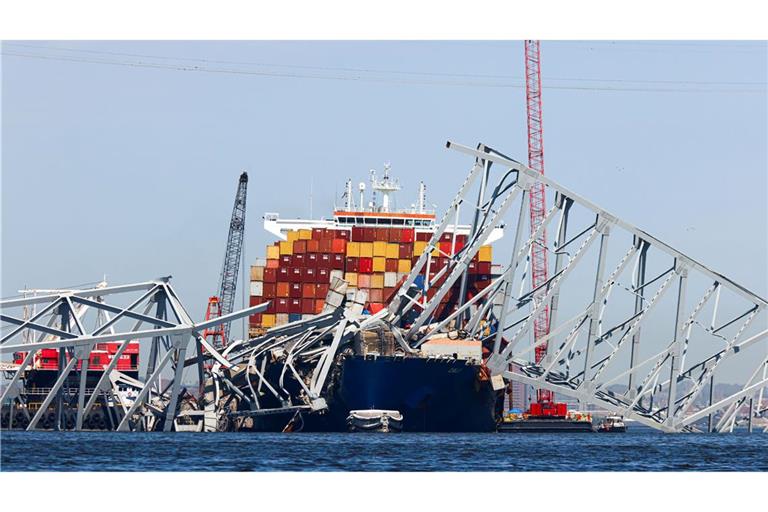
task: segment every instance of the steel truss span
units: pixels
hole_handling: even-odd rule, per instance
[[[492,374],[577,400],[583,408],[589,404],[663,431],[732,431],[737,425],[748,424],[751,431],[753,418],[766,414],[763,399],[768,380],[768,335],[765,299],[552,180],[482,143],[475,149],[450,142],[446,146],[475,159],[470,172],[441,220],[440,225],[389,308],[391,321],[413,320],[403,335],[408,344],[415,349],[437,333],[454,330],[462,336],[481,339],[491,352],[485,363]],[[464,303],[449,317],[435,322],[435,309],[450,295],[454,282],[466,280],[468,265],[493,228],[507,223],[506,247],[494,246],[497,255],[506,249],[508,262],[494,277],[491,285]],[[462,209],[472,212],[471,239],[448,262],[439,272],[432,272],[433,256],[450,222],[456,222]],[[533,244],[543,244],[552,264],[547,281],[531,291],[527,278]],[[532,230],[526,217],[532,189],[543,186],[553,206]],[[533,325],[544,309],[549,309],[548,333],[533,343]],[[734,379],[741,379],[722,396],[716,396],[717,384],[733,383]],[[539,233],[554,223],[554,236],[547,241]],[[546,356],[537,364],[535,351],[546,346]]]
[[[184,396],[198,394],[181,388],[185,367],[197,370],[199,383],[204,381],[205,361],[213,361],[227,369],[232,365],[200,335],[207,328],[263,311],[269,304],[263,304],[197,324],[193,322],[170,284],[170,277],[146,282],[109,287],[104,283],[92,289],[58,291],[38,296],[0,301],[1,319],[5,333],[0,340],[0,354],[24,353],[20,366],[4,364],[3,370],[10,379],[0,402],[11,404],[11,416],[21,418],[27,430],[45,428],[43,419],[53,414],[53,422],[47,426],[58,430],[81,430],[85,420],[95,408],[107,411],[105,428],[119,431],[152,430],[172,431]],[[36,357],[43,349],[55,349],[58,353],[58,368],[51,388],[31,390],[19,385],[25,370],[30,369]],[[149,349],[136,378],[116,369],[121,356],[132,341],[146,340]],[[118,348],[109,363],[98,368],[89,367],[91,353],[99,344],[117,343]],[[121,396],[120,388],[132,390],[135,394],[129,402]],[[99,377],[95,385],[87,386],[90,374]],[[34,306],[37,312],[29,316],[20,312]],[[36,397],[34,404],[30,403],[30,392]],[[70,376],[77,376],[75,384]]]

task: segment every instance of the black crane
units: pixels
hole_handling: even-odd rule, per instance
[[[229,314],[233,311],[244,238],[247,188],[248,178],[247,172],[243,172],[240,176],[229,228],[224,260],[220,276],[220,282],[218,295],[209,298],[206,314],[206,320]],[[229,339],[230,324],[228,322],[217,327],[206,330],[203,335],[204,337],[213,336],[213,346],[218,349],[226,346]]]

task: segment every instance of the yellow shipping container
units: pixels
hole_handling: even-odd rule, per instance
[[[360,242],[359,247],[359,257],[373,257],[373,243],[369,242]]]
[[[478,260],[481,262],[492,262],[492,247],[489,245],[484,245],[479,248],[478,255]]]
[[[267,246],[267,259],[279,259],[280,253],[280,249],[279,247],[274,245],[269,245],[271,246]]]
[[[399,258],[399,244],[395,243],[389,243],[387,244],[386,253],[386,258],[395,259]]]
[[[346,246],[346,253],[347,257],[360,257],[360,242],[348,242]]]
[[[377,241],[373,243],[373,257],[386,257],[387,251],[387,242]]]
[[[433,258],[441,257],[442,256],[437,246],[433,249],[433,250],[431,254]]]
[[[398,273],[407,273],[411,271],[411,260],[407,259],[399,259],[398,262]]]
[[[427,242],[423,241],[415,241],[413,246],[414,250],[413,256],[415,257],[419,257],[425,251],[428,244]]]
[[[291,230],[286,233],[287,237],[287,241],[292,243],[293,242],[299,240],[299,236],[300,234],[298,230]]]
[[[358,277],[357,273],[351,272],[347,272],[345,275],[345,280],[348,282],[349,286],[356,287],[358,281]]]
[[[288,240],[290,241],[280,241],[279,244],[279,254],[282,255],[292,255],[293,253],[293,241]]]
[[[263,314],[262,317],[262,321],[261,326],[267,328],[272,327],[275,325],[276,315],[274,314]]]
[[[263,281],[264,267],[262,266],[251,266],[250,275],[250,280],[253,281]]]
[[[302,229],[300,230],[299,231],[299,240],[310,240],[312,237],[312,233],[311,229]]]
[[[384,257],[374,257],[373,260],[373,266],[372,268],[373,272],[385,272],[386,268],[386,258]]]
[[[382,289],[384,286],[384,274],[382,273],[375,273],[371,275],[371,288],[378,289]]]

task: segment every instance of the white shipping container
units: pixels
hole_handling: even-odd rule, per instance
[[[263,296],[263,282],[261,281],[252,281],[250,284],[250,295],[253,296],[259,296],[259,297]]]
[[[344,276],[344,272],[341,270],[332,270],[330,274],[331,281],[335,278],[343,280]]]
[[[280,313],[276,314],[276,325],[284,325],[288,323],[289,321],[289,315],[285,313]]]
[[[385,272],[384,275],[384,287],[395,287],[398,281],[397,276],[398,274],[395,272]]]
[[[257,258],[255,261],[254,267],[255,266],[257,266],[266,267],[267,263],[265,258]]]

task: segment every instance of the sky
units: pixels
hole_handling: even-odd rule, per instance
[[[216,292],[238,176],[244,169],[249,172],[245,257],[250,265],[273,239],[261,229],[263,212],[279,212],[282,217],[303,217],[328,215],[347,178],[364,181],[370,169],[382,170],[385,162],[403,184],[400,206],[415,202],[419,179],[427,183],[428,202],[444,209],[469,170],[469,159],[445,148],[446,139],[472,146],[481,141],[518,160],[527,161],[523,45],[521,41],[389,42],[148,42],[7,41],[2,44],[2,259],[0,271],[2,297],[13,296],[23,287],[52,288],[99,281],[105,274],[110,284],[124,284],[172,274],[172,282],[194,319],[203,319],[207,298]],[[586,42],[542,41],[545,168],[548,176],[764,297],[768,295],[768,93],[768,46],[763,42]]]

